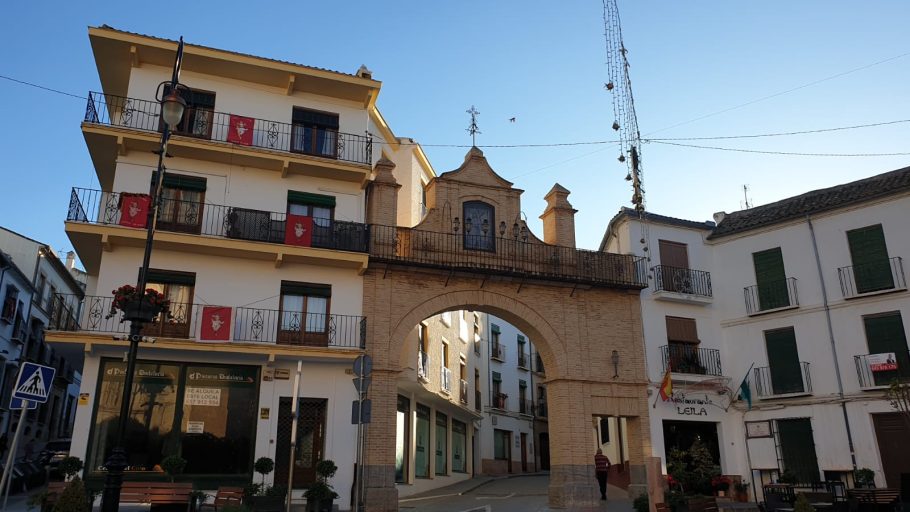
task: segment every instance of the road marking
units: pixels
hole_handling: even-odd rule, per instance
[[[510,493],[510,494],[502,496],[494,496],[488,495],[480,496],[476,497],[477,500],[488,499],[494,499],[498,500],[503,499],[508,499],[515,496],[515,493]],[[467,512],[469,511],[464,511]]]

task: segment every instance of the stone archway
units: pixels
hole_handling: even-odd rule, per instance
[[[493,173],[480,151],[473,147],[461,168],[431,181],[427,203],[432,207],[426,219],[414,229],[394,227],[397,184],[391,174],[392,163],[380,160],[370,194],[368,217],[371,224],[371,261],[364,275],[363,315],[368,318],[366,350],[373,357],[372,420],[365,433],[364,481],[366,511],[398,511],[394,472],[396,415],[397,381],[402,370],[400,361],[406,335],[422,320],[445,311],[468,309],[491,313],[515,325],[533,339],[547,369],[546,379],[549,411],[550,461],[549,506],[573,510],[598,504],[599,496],[593,474],[591,418],[598,414],[627,417],[630,460],[634,484],[644,485],[645,457],[651,454],[648,428],[647,383],[638,291],[646,284],[639,264],[630,257],[575,250],[571,204],[566,199],[569,192],[558,185],[547,196],[548,208],[544,216],[545,242],[519,234],[524,226],[514,225],[514,239],[496,238],[493,251],[473,252],[465,235],[445,231],[464,201],[488,201],[507,219],[521,210],[517,200],[521,192]],[[449,210],[447,219],[440,197],[445,197]],[[496,228],[500,217],[484,223]]]

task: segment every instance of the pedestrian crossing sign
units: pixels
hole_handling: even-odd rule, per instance
[[[25,362],[21,367],[13,392],[13,398],[40,403],[47,402],[50,388],[53,382],[56,370],[54,368],[33,363]]]

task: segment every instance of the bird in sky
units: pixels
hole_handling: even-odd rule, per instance
[[[511,117],[509,120],[510,122],[515,123],[516,121],[516,117]]]

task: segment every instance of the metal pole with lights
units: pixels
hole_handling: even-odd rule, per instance
[[[120,412],[113,449],[105,462],[107,472],[102,496],[101,511],[106,512],[116,512],[119,508],[120,495],[124,472],[129,464],[124,444],[127,425],[129,420],[133,380],[138,352],[138,346],[142,339],[141,332],[144,324],[152,321],[155,314],[151,311],[141,311],[145,302],[140,298],[138,312],[123,317],[131,322],[128,339],[129,345]],[[165,170],[163,160],[166,154],[171,128],[180,123],[186,107],[186,102],[180,95],[178,90],[181,86],[178,81],[183,55],[184,42],[180,37],[171,81],[160,83],[156,96],[161,104],[161,113],[164,123],[162,130],[159,156],[157,169],[153,174],[150,187],[151,205],[149,209],[147,224],[147,235],[143,260],[136,289],[140,297],[144,297],[153,241],[155,224],[161,200],[161,192]]]

